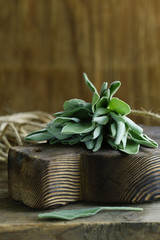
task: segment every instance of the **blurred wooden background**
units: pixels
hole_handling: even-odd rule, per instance
[[[111,82],[115,80],[120,80],[122,85],[117,96],[128,103],[132,108],[139,109],[142,107],[147,110],[151,110],[155,112],[160,112],[160,95],[159,91],[160,87],[160,0],[45,0],[0,0],[0,115],[24,111],[40,110],[52,113],[62,110],[63,102],[71,98],[81,98],[87,101],[91,100],[91,95],[82,78],[82,72],[86,72],[99,91],[103,81]],[[145,123],[151,123],[148,119]]]

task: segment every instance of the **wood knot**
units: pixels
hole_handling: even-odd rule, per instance
[[[35,148],[35,152],[40,152],[43,151],[39,148]]]

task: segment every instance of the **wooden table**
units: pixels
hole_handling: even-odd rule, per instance
[[[10,239],[14,240],[32,240],[30,239],[39,240],[64,240],[68,239],[72,240],[96,240],[100,239],[109,240],[160,240],[160,201],[135,205],[138,207],[144,207],[144,212],[122,211],[124,212],[116,211],[103,211],[92,217],[84,218],[80,218],[72,221],[43,220],[38,218],[38,213],[40,213],[53,210],[43,210],[39,211],[31,209],[22,204],[11,199],[8,193],[7,178],[7,165],[0,163],[0,240],[6,240]],[[96,206],[92,203],[74,203],[61,208],[63,209],[82,208]],[[154,132],[154,139],[160,140],[160,127],[157,127]],[[153,137],[151,132],[150,136]]]

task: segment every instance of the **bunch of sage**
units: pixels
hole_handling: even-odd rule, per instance
[[[56,118],[47,125],[46,128],[29,134],[25,139],[40,142],[45,140],[51,144],[60,143],[74,145],[72,144],[84,143],[87,149],[91,149],[94,153],[101,148],[102,144],[105,146],[110,145],[113,149],[122,151],[128,154],[135,154],[139,152],[140,145],[154,148],[158,146],[156,142],[143,133],[143,129],[130,119],[127,116],[131,110],[129,105],[123,101],[115,97],[113,97],[121,85],[120,81],[113,81],[108,88],[108,83],[104,81],[99,95],[96,88],[88,78],[84,72],[83,76],[86,84],[93,93],[92,103],[88,103],[80,99],[72,99],[64,102],[63,111],[53,114]]]

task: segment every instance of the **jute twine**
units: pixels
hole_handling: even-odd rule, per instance
[[[25,136],[34,131],[45,128],[47,123],[53,120],[53,115],[51,115],[47,113],[39,111],[34,111],[36,112],[30,112],[20,113],[4,116],[0,116],[0,161],[6,162],[8,157],[8,151],[10,147],[18,145],[23,145]]]
[[[45,112],[37,111],[33,112],[18,113],[14,114],[5,116],[0,116],[0,162],[7,162],[8,156],[8,150],[13,146],[19,145],[23,145],[25,136],[34,131],[45,128],[47,123],[48,123],[53,120],[53,115],[49,114]],[[150,112],[143,110],[133,110],[132,109],[131,114],[135,116],[148,117],[153,118],[151,119],[160,121],[160,115]]]

